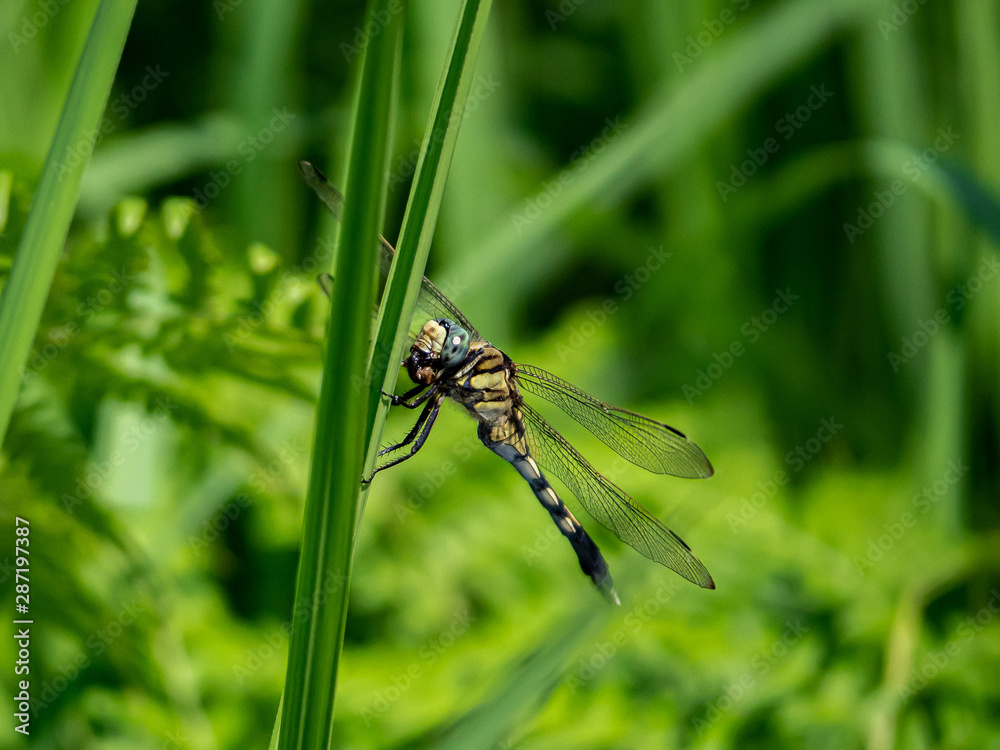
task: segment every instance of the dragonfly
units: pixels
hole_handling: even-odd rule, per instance
[[[538,367],[517,363],[485,339],[472,323],[428,278],[423,278],[417,305],[428,317],[412,342],[408,355],[401,363],[415,387],[401,395],[388,394],[391,405],[422,411],[406,437],[378,452],[380,457],[410,448],[374,469],[368,483],[378,473],[415,456],[427,440],[445,399],[455,401],[478,422],[478,436],[483,445],[515,468],[575,551],[580,567],[609,602],[621,604],[607,564],[598,547],[549,482],[543,470],[562,480],[592,517],[641,554],[706,589],[716,588],[709,572],[684,541],[596,469],[524,399],[526,394],[553,403],[590,431],[624,459],[651,472],[686,478],[708,478],[715,472],[702,450],[681,431],[639,414],[604,403],[566,381]],[[318,169],[307,162],[298,163],[306,182],[339,220],[343,210],[343,197]],[[388,275],[394,252],[392,245],[380,236],[379,262],[381,274]],[[318,281],[328,297],[332,290],[332,277],[324,273]]]

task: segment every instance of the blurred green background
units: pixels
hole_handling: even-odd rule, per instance
[[[607,556],[624,606],[608,612],[518,475],[479,444],[470,419],[448,408],[418,458],[377,478],[360,528],[333,737],[342,748],[462,747],[561,748],[1000,748],[1000,211],[1000,8],[990,1],[550,1],[495,4],[448,184],[428,273],[496,345],[599,396],[678,426],[706,451],[718,473],[697,483],[628,468],[584,429],[551,419],[593,462],[683,537],[715,576],[717,591],[700,590],[643,558],[579,513]],[[308,157],[340,182],[352,97],[366,38],[363,3],[214,2],[140,3],[0,460],[1,686],[13,696],[13,516],[31,519],[34,709],[30,742],[14,732],[10,709],[0,713],[0,748],[241,748],[267,745],[282,688],[326,306],[313,278],[330,264],[332,223],[296,173],[295,160]],[[6,0],[0,8],[0,280],[8,271],[96,1]],[[407,9],[386,237],[394,238],[459,5],[451,0]],[[385,439],[406,433],[410,413],[391,415]],[[499,721],[501,741],[484,745],[483,715]]]

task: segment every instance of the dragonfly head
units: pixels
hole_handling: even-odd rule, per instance
[[[459,365],[468,354],[470,347],[470,335],[466,330],[453,321],[443,318],[430,320],[426,323],[412,346],[410,355],[404,362],[411,380],[416,383],[430,384],[435,380],[440,371]]]

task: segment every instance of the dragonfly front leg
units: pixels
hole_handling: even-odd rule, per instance
[[[417,408],[437,392],[437,387],[432,387],[427,391],[428,384],[421,384],[400,396],[383,392],[385,395],[389,396],[391,405],[396,406],[402,406],[406,408],[413,409]]]
[[[424,444],[428,437],[439,412],[443,397],[439,396],[428,402],[416,423],[404,439],[400,443],[386,448],[379,452],[379,456],[386,454],[413,443],[413,447],[407,454],[392,460],[374,470],[368,478],[363,480],[365,484],[370,483],[375,475],[383,470],[396,465],[414,456]]]

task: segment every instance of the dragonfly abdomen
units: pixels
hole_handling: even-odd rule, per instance
[[[486,446],[510,463],[528,483],[538,500],[549,513],[561,533],[567,538],[577,555],[582,571],[589,577],[608,600],[616,604],[621,603],[615,590],[608,566],[596,544],[557,494],[532,457],[519,451],[508,443],[501,443],[490,440],[489,431],[480,425],[480,437]]]

